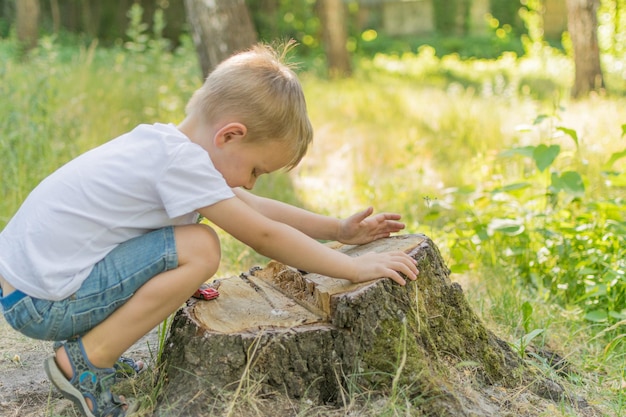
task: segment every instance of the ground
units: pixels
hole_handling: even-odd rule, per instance
[[[52,343],[30,339],[13,330],[0,314],[0,416],[7,417],[38,417],[79,416],[70,401],[64,399],[49,382],[43,368],[43,360],[52,354]],[[158,344],[156,329],[130,348],[127,355],[137,359],[149,361],[150,357],[150,350],[155,351]]]

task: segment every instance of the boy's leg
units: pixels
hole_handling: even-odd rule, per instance
[[[123,353],[138,340],[180,307],[195,291],[204,282],[214,275],[218,267],[220,259],[220,250],[219,241],[215,232],[207,226],[197,225],[175,227],[174,234],[178,259],[178,267],[159,274],[142,285],[129,300],[98,325],[82,336],[82,342],[87,356],[92,364],[97,367],[110,368]],[[68,379],[73,375],[65,349],[59,349],[56,353],[56,362]]]

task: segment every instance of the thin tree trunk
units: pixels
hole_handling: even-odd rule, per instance
[[[349,54],[346,47],[347,41],[347,36],[345,10],[345,6],[342,0],[320,0],[318,3],[318,11],[322,25],[323,36],[328,64],[328,72],[331,77],[338,77],[349,76],[351,73],[351,67]]]
[[[604,82],[600,62],[600,58],[597,33],[598,28],[597,19],[597,10],[599,6],[599,0],[567,0],[568,16],[568,28],[572,41],[574,51],[575,71],[575,79],[571,94],[575,98],[583,97],[587,95],[592,91],[597,91],[604,88]]]
[[[51,15],[52,19],[53,27],[53,31],[54,33],[58,33],[60,29],[61,23],[61,15],[58,0],[50,0]]]
[[[83,0],[81,9],[84,31],[92,37],[97,37],[99,33],[100,26],[100,22],[101,2],[96,0]]]
[[[17,0],[16,6],[16,32],[18,40],[23,47],[27,50],[34,48],[37,44],[38,36],[38,22],[40,9],[38,0]]]
[[[257,42],[257,34],[250,16],[248,8],[244,0],[185,0],[185,7],[188,21],[190,25],[193,38],[199,58],[202,71],[205,77],[222,61],[234,53],[248,48]]]

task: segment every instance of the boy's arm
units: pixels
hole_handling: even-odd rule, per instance
[[[382,277],[388,277],[404,286],[405,280],[400,273],[412,280],[416,279],[418,273],[414,260],[403,252],[370,253],[354,258],[331,249],[314,240],[287,224],[275,221],[265,216],[240,199],[235,197],[198,210],[200,214],[225,231],[263,255],[296,268],[337,278],[343,278],[355,282],[361,282]]]
[[[303,209],[270,199],[258,196],[241,189],[234,189],[235,194],[248,205],[263,215],[273,220],[290,225],[313,239],[328,240],[335,240],[349,244],[363,244],[381,238],[387,237],[392,233],[404,229],[404,224],[398,221],[401,216],[393,213],[381,213],[371,216],[374,210],[370,207],[345,219],[338,219],[313,213]]]

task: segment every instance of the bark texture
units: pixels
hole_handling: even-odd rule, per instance
[[[17,0],[16,5],[16,33],[18,40],[25,50],[33,49],[37,45],[38,37],[38,23],[40,10],[38,0]]]
[[[315,404],[337,403],[353,387],[384,395],[403,394],[410,400],[417,416],[536,416],[515,403],[521,398],[532,398],[536,402],[565,402],[584,416],[594,416],[596,412],[583,401],[569,396],[558,382],[550,380],[527,365],[507,344],[486,328],[467,303],[460,285],[449,280],[449,272],[433,242],[423,235],[404,235],[381,240],[362,246],[334,245],[335,249],[353,256],[372,251],[404,250],[417,260],[420,273],[418,280],[403,287],[383,279],[361,285],[295,270],[273,261],[265,268],[254,269],[240,276],[222,279],[219,299],[193,303],[180,310],[173,321],[163,358],[165,385],[156,415],[211,415],[207,404],[224,390],[235,390],[254,383],[265,394],[279,392],[298,399],[305,398]]]
[[[592,91],[598,91],[604,88],[604,82],[600,62],[600,57],[597,32],[598,28],[597,19],[597,12],[599,5],[599,0],[567,0],[568,16],[568,30],[570,34],[574,50],[575,72],[575,79],[571,94],[575,98],[587,96]]]
[[[325,48],[327,60],[328,72],[331,77],[343,77],[351,75],[350,57],[347,48],[347,35],[345,5],[343,0],[319,0],[317,6],[318,12],[322,26],[322,36]]]
[[[237,52],[247,49],[257,42],[257,35],[247,6],[244,0],[185,0],[184,2],[188,21],[191,27],[191,31],[203,74],[204,78],[222,61]]]

